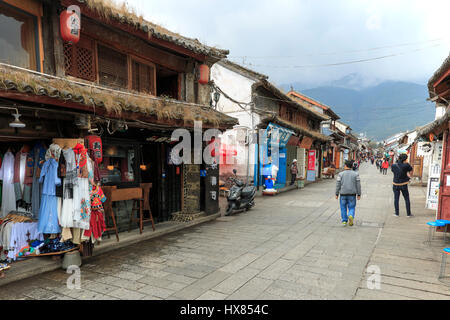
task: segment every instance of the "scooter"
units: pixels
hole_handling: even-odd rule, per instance
[[[236,178],[237,171],[234,168],[233,172],[236,177],[230,177],[228,180],[232,181],[234,184],[230,189],[228,197],[227,196],[228,203],[225,216],[229,216],[235,211],[244,209],[246,211],[251,209],[255,204],[254,200],[257,190],[255,186],[248,186],[242,181]]]

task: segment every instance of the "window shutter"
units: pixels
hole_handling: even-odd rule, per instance
[[[94,45],[95,45],[94,41],[86,36],[82,35],[80,41],[75,45],[68,43],[64,43],[65,66],[66,74],[74,77],[90,81],[96,81],[95,49]]]
[[[155,88],[155,81],[154,77],[155,73],[155,68],[151,65],[140,63],[136,61],[133,61],[132,73],[133,77],[133,81],[132,86],[133,90],[141,92],[148,94],[156,95]]]
[[[128,60],[127,55],[121,53],[110,48],[99,45],[98,48],[98,57],[99,79],[100,84],[121,88],[128,88]]]

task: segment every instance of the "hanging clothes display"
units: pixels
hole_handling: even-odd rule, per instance
[[[38,219],[39,213],[40,204],[40,200],[42,196],[42,184],[39,183],[40,173],[43,165],[45,161],[45,157],[47,149],[41,143],[37,143],[30,152],[29,157],[27,163],[28,174],[32,176],[32,194],[31,198],[33,218]]]
[[[38,231],[44,234],[56,234],[61,232],[58,220],[58,205],[56,195],[56,186],[61,184],[61,180],[57,177],[58,162],[52,158],[45,162],[43,168],[42,168],[39,182],[43,184],[43,193],[40,207],[39,218]]]
[[[74,225],[74,211],[75,211],[73,195],[74,189],[74,183],[76,183],[77,175],[77,169],[75,161],[75,152],[71,149],[67,149],[62,152],[66,163],[65,166],[65,176],[63,180],[63,197],[62,210],[61,215],[60,224],[62,228],[72,228]]]
[[[14,167],[15,157],[11,152],[7,152],[4,157],[2,162],[2,166],[0,169],[0,178],[3,182],[2,199],[2,204],[0,217],[4,217],[11,212],[16,210],[16,201],[14,187]]]
[[[101,240],[102,236],[106,229],[105,221],[104,216],[104,212],[103,203],[107,200],[101,188],[95,184],[94,184],[92,188],[91,195],[91,210],[90,229],[85,231],[84,235],[91,238],[92,243],[94,243]]]
[[[19,211],[31,211],[31,207],[32,199],[31,192],[32,184],[33,180],[31,176],[26,174],[27,168],[27,160],[29,156],[29,146],[25,145],[21,149],[15,156],[14,167],[14,188],[16,201],[16,205]]]
[[[89,229],[90,223],[90,211],[91,213],[90,203],[89,171],[92,170],[90,161],[88,161],[87,151],[83,145],[77,144],[73,150],[75,154],[75,160],[77,173],[77,177],[74,184],[73,195],[75,209],[74,216],[74,227],[84,230]]]

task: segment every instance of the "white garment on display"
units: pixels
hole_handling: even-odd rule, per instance
[[[27,158],[28,154],[25,153],[21,153],[20,158],[20,189],[23,194],[25,184],[24,183],[25,179],[25,175]]]
[[[4,217],[12,211],[16,211],[16,200],[14,188],[14,163],[15,159],[13,154],[11,152],[7,152],[4,157],[0,171],[0,180],[3,180],[2,199],[2,204],[1,208],[0,217]]]

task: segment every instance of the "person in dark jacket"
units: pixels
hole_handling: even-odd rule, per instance
[[[395,211],[394,216],[399,217],[399,203],[400,193],[402,194],[405,200],[407,215],[407,217],[412,217],[410,205],[410,200],[408,186],[413,169],[410,164],[406,162],[407,158],[408,158],[406,154],[401,154],[397,163],[392,165],[391,170],[394,174],[393,185],[394,199],[394,203]]]

